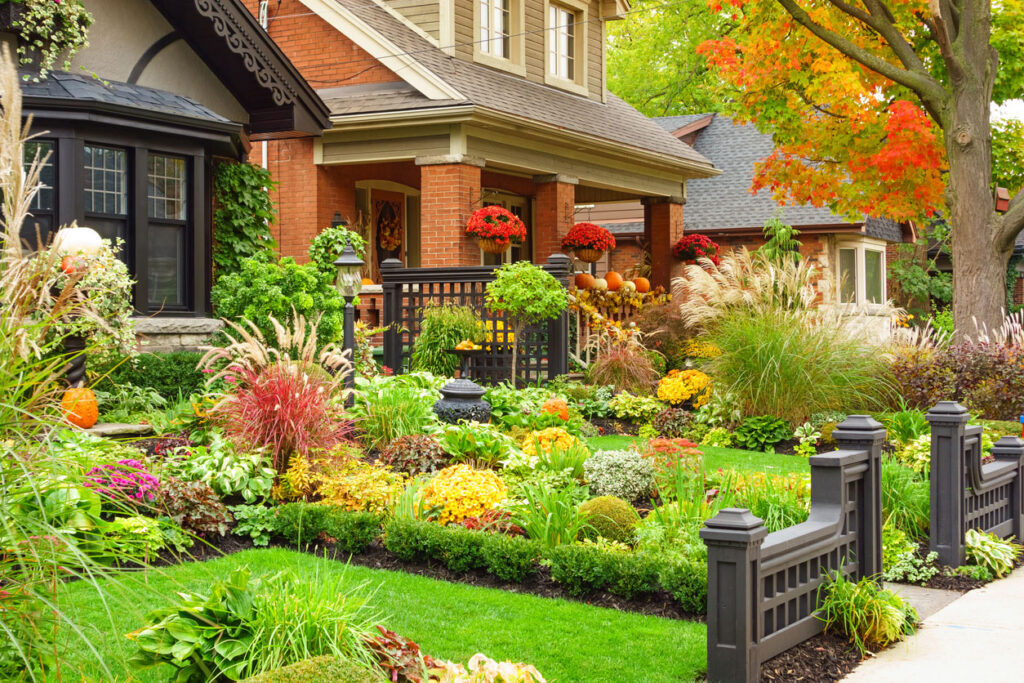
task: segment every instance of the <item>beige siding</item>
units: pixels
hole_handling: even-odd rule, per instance
[[[440,12],[438,0],[387,0],[387,4],[426,33],[436,39],[439,39],[439,16]]]
[[[546,26],[545,7],[543,0],[529,0],[525,8],[525,22],[526,26],[525,45],[525,56],[526,76],[529,81],[544,83],[545,56],[545,36],[544,31]]]
[[[454,0],[454,12],[456,56],[463,59],[473,60],[473,41],[475,40],[473,15],[474,9],[474,0]]]
[[[587,37],[587,52],[588,66],[586,86],[592,99],[601,99],[603,88],[604,31],[604,22],[600,20],[601,11],[600,2],[591,2],[588,14],[591,21],[588,26]]]

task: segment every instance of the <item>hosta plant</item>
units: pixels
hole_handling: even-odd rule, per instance
[[[988,567],[998,579],[1012,571],[1015,561],[1020,557],[1022,548],[1010,541],[1000,539],[993,534],[979,531],[975,529],[969,529],[965,535],[965,542],[966,558],[969,564]]]
[[[178,453],[188,458],[179,467],[180,477],[189,480],[198,480],[207,483],[221,497],[239,496],[247,503],[251,504],[261,500],[270,495],[276,473],[261,451],[239,452],[223,441],[219,436],[215,435],[209,446],[194,446],[178,448]]]
[[[273,535],[279,528],[277,513],[274,509],[261,505],[239,505],[228,508],[237,523],[232,531],[234,535],[251,538],[254,546],[267,546]]]
[[[747,450],[766,451],[773,449],[776,444],[789,438],[792,433],[789,423],[783,419],[767,415],[746,418],[735,432],[734,436],[736,446]]]

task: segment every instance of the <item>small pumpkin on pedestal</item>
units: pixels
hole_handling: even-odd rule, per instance
[[[97,399],[93,391],[86,387],[71,387],[64,391],[61,401],[61,406],[64,417],[68,422],[83,429],[88,429],[94,426],[98,419],[98,406]]]

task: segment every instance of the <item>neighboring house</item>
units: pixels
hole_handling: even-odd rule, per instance
[[[824,208],[808,206],[780,206],[767,190],[754,195],[750,192],[755,164],[773,151],[772,136],[758,132],[753,125],[736,125],[727,117],[714,113],[654,119],[660,126],[710,160],[721,172],[721,176],[690,181],[687,186],[683,225],[685,232],[705,234],[726,249],[741,246],[753,249],[763,244],[763,225],[776,215],[800,231],[801,254],[836,276],[837,292],[822,292],[824,299],[856,304],[883,302],[887,299],[886,272],[887,255],[898,243],[914,239],[913,227],[882,218],[867,217],[857,221],[849,221]],[[649,248],[643,237],[644,218],[640,206],[634,202],[603,204],[580,210],[579,216],[610,228],[622,246],[599,266],[599,270],[624,269],[639,259],[641,250]]]
[[[715,174],[709,161],[605,89],[605,22],[622,17],[629,7],[624,0],[288,0],[270,3],[244,0],[254,15],[266,15],[267,31],[330,106],[331,125],[322,138],[276,141],[252,149],[251,160],[268,166],[278,184],[273,193],[280,212],[274,231],[284,254],[304,258],[310,240],[338,215],[351,223],[362,220],[370,240],[368,273],[376,279],[380,261],[394,255],[409,267],[449,267],[496,263],[499,258],[483,253],[463,229],[473,209],[499,203],[523,218],[530,238],[500,258],[541,262],[560,249],[560,240],[576,220],[575,204],[632,200],[648,218],[647,241],[660,247],[654,259],[655,278],[667,283],[671,264],[668,249],[681,233],[682,200],[687,180]],[[381,245],[381,232],[398,237],[397,244]]]
[[[251,140],[265,137],[303,139],[318,136],[328,124],[327,111],[320,99],[267,36],[239,0],[83,0],[96,20],[89,33],[89,45],[77,54],[68,72],[57,71],[36,83],[29,68],[23,86],[25,115],[33,115],[32,131],[39,135],[26,149],[27,157],[40,148],[51,154],[42,174],[43,188],[34,200],[32,216],[22,235],[34,239],[37,225],[44,233],[73,221],[94,228],[105,237],[124,239],[126,248],[122,255],[136,281],[134,304],[139,314],[199,318],[208,313],[212,205],[211,170],[214,159],[245,160]],[[194,320],[175,323],[191,332],[205,332],[208,328]],[[5,43],[17,41],[13,33],[4,33]]]

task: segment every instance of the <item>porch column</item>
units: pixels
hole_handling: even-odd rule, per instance
[[[420,183],[421,267],[450,267],[480,265],[480,251],[474,240],[465,235],[465,227],[472,212],[481,205],[481,169],[484,165],[484,160],[458,155],[449,155],[441,157],[420,157],[415,160],[420,169]]]
[[[672,245],[683,235],[683,209],[684,199],[680,196],[667,197],[645,198],[641,200],[644,207],[644,227],[645,239],[651,254],[651,286],[663,286],[667,289],[671,289],[671,279],[681,271],[680,265],[673,257],[671,251]]]
[[[559,174],[533,176],[537,185],[536,196],[536,213],[534,230],[533,261],[542,264],[552,254],[561,253],[561,241],[575,223],[575,187],[578,183],[578,178]]]

